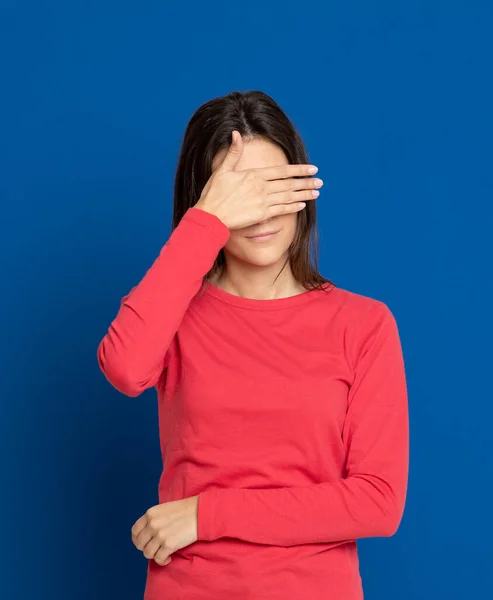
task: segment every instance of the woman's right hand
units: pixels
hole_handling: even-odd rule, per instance
[[[300,164],[250,169],[238,171],[234,170],[243,152],[244,143],[240,134],[236,129],[232,134],[233,141],[222,162],[210,177],[195,207],[215,215],[231,230],[249,226],[274,216],[299,212],[305,207],[305,202],[316,198],[320,193],[314,189],[323,185],[323,181],[309,177],[319,169],[311,165]]]

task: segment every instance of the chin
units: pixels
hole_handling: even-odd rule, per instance
[[[245,261],[254,266],[261,267],[265,267],[274,265],[278,264],[281,260],[283,255],[277,255],[274,257],[251,257]]]
[[[279,249],[273,248],[260,248],[253,251],[249,249],[246,251],[235,253],[237,259],[241,260],[255,266],[264,267],[277,264],[286,256],[287,249],[283,248]]]

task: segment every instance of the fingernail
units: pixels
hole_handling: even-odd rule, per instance
[[[312,166],[308,168],[308,172],[311,174],[315,173],[319,170],[318,169],[316,166]]]

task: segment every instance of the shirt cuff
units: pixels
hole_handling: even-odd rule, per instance
[[[222,536],[218,535],[217,528],[217,490],[214,488],[209,488],[199,494],[198,503],[198,511],[197,516],[198,524],[197,526],[198,540],[212,541]]]
[[[226,244],[230,236],[230,231],[226,224],[215,215],[194,206],[188,209],[182,218],[191,221],[208,229],[216,236],[223,246]]]

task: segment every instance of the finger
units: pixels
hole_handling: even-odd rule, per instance
[[[154,557],[155,562],[163,566],[170,563],[171,562],[170,551],[170,550],[162,546],[161,545]]]
[[[271,194],[279,192],[292,191],[317,189],[323,186],[323,180],[318,178],[306,177],[301,178],[292,178],[273,180],[268,181],[266,184],[267,193]]]
[[[233,171],[238,163],[240,158],[242,154],[244,145],[242,137],[238,131],[234,130],[232,133],[232,142],[222,162],[216,170],[218,174],[220,174],[229,171]]]
[[[137,520],[134,524],[131,529],[132,537],[137,537],[146,526],[148,521],[147,515],[145,514]]]
[[[310,200],[314,200],[318,197],[320,193],[318,190],[313,189],[311,190],[294,191],[282,192],[267,195],[267,201],[269,205],[276,205],[310,201]]]
[[[155,537],[153,537],[145,546],[143,550],[143,553],[145,557],[149,559],[153,559],[159,550],[160,548],[160,541]]]
[[[138,536],[133,536],[134,545],[140,550],[144,550],[144,549],[151,539],[152,539],[153,535],[149,528],[145,528]]]
[[[319,170],[316,166],[308,164],[295,164],[293,165],[289,164],[287,165],[283,165],[272,167],[267,167],[252,169],[257,175],[263,179],[268,180],[281,179],[298,176],[311,176]]]
[[[280,215],[296,213],[299,212],[305,208],[306,204],[305,202],[295,202],[291,203],[272,205],[267,208],[267,218],[269,218]]]

